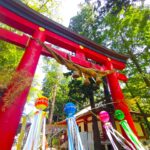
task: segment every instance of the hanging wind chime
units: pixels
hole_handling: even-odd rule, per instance
[[[48,107],[48,98],[47,98],[43,96],[38,98],[37,98],[35,103],[35,107],[40,111],[38,111],[34,114],[33,121],[30,128],[26,142],[24,146],[23,150],[38,150],[38,148],[42,145],[42,150],[45,150],[45,145],[46,141],[45,136],[46,120],[46,112],[42,111]],[[42,131],[42,143],[40,141],[40,137]]]
[[[81,139],[79,132],[78,126],[77,126],[74,114],[75,114],[76,110],[76,106],[72,103],[70,102],[66,104],[64,108],[64,111],[67,117],[66,119],[68,128],[68,144],[69,150],[84,150]]]
[[[110,117],[107,111],[102,111],[99,113],[99,117],[103,124],[103,126],[110,141],[114,149],[115,150],[119,150],[119,148],[118,148],[116,143],[115,143],[115,140],[121,145],[125,150],[136,150],[131,143],[124,138],[118,131],[114,129],[110,121]],[[114,139],[116,140],[113,139],[116,138]]]
[[[118,109],[118,110],[115,111],[115,118],[119,120],[120,122],[120,124],[124,130],[126,134],[131,141],[137,149],[138,150],[145,150],[142,144],[135,135],[128,124],[126,120],[124,120],[125,116],[123,112],[124,111],[122,111]]]

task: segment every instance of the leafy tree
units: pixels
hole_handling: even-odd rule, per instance
[[[23,50],[20,48],[8,43],[1,41],[0,42],[0,83],[1,87],[5,87],[6,88],[11,78],[11,76],[18,64],[20,59],[23,54]]]
[[[57,9],[58,10],[61,3],[61,1],[57,0],[31,0],[33,1],[25,0],[20,0],[27,5],[29,7],[42,14],[45,16],[58,22],[59,21],[61,21],[61,18],[59,17],[58,13]]]
[[[117,1],[111,0],[93,0],[95,1],[91,0],[85,0],[86,3],[91,4],[94,6],[94,10],[98,13],[99,22],[101,19],[101,18],[105,17],[106,14],[110,13],[114,15],[117,15],[122,9],[125,10],[129,7],[133,5],[136,5],[137,2],[140,2],[142,7],[143,5],[144,7],[144,1],[146,0],[115,0]]]
[[[70,23],[70,28],[75,31],[87,37],[92,40],[109,48],[111,48],[122,54],[128,54],[130,57],[129,61],[128,61],[126,70],[122,72],[126,73],[129,78],[129,82],[128,83],[130,88],[135,92],[135,96],[140,96],[148,101],[149,101],[149,88],[150,78],[148,68],[150,59],[149,54],[149,31],[149,18],[150,10],[146,7],[136,7],[130,6],[125,10],[123,9],[116,15],[108,12],[101,20],[101,22],[97,20],[97,16],[99,16],[98,10],[94,10],[93,5],[89,4],[84,4],[82,10],[77,16],[73,17]],[[127,87],[124,92],[129,92]]]
[[[52,123],[53,115],[53,113],[60,118],[57,119],[61,120],[59,119],[63,118],[64,113],[63,112],[63,107],[66,102],[67,100],[68,102],[68,88],[67,86],[68,82],[65,78],[64,80],[62,69],[61,70],[60,65],[53,60],[45,59],[44,61],[48,64],[46,65],[45,65],[43,69],[46,71],[46,75],[43,81],[43,87],[42,92],[43,90],[43,95],[47,96],[50,100],[50,106],[49,111],[50,109],[50,115],[49,122]]]

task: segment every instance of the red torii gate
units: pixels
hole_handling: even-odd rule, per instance
[[[62,48],[64,48],[75,53],[77,55],[69,57],[70,60],[75,63],[88,68],[92,68],[93,67],[102,71],[115,69],[121,70],[125,68],[125,64],[128,57],[119,54],[113,51],[98,45],[93,42],[78,35],[64,27],[58,24],[29,8],[22,3],[15,0],[0,0],[0,20],[1,22],[10,26],[25,33],[26,34],[21,35],[11,32],[5,29],[0,28],[0,39],[11,43],[21,47],[25,48],[25,52],[16,70],[16,71],[20,71],[24,70],[32,76],[33,78],[38,61],[41,54],[47,56],[51,56],[41,45],[27,35],[31,35],[34,39],[38,39],[42,42],[47,42],[50,47],[52,43],[53,44]],[[4,111],[2,110],[4,104],[2,99],[0,102],[0,149],[6,150],[10,150],[13,142],[22,113],[26,100],[30,88],[26,88],[14,101],[14,103]],[[136,135],[136,132],[133,121],[131,115],[127,106],[124,102],[124,96],[121,89],[118,80],[128,81],[127,80],[126,76],[116,71],[106,76],[107,78],[112,97],[114,102],[114,105],[116,109],[120,109],[125,113],[126,119]],[[68,59],[68,54],[55,49],[51,47],[56,53],[67,59]],[[92,59],[102,65],[90,63],[86,58]],[[6,90],[6,92],[10,90],[11,87]],[[28,61],[32,59],[32,63]]]

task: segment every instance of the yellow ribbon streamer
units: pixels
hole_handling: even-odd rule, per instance
[[[27,121],[27,117],[25,116],[23,116],[22,121],[22,125],[20,134],[18,140],[17,146],[17,150],[21,150],[22,143],[24,136],[26,125]]]

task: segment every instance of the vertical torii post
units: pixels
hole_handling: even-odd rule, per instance
[[[132,130],[135,134],[137,137],[137,132],[135,128],[133,120],[128,107],[124,102],[124,96],[123,94],[120,86],[119,83],[116,72],[113,73],[108,75],[107,74],[107,78],[109,86],[111,93],[112,98],[114,102],[115,109],[119,109],[123,111],[125,114],[125,118],[127,121]],[[106,69],[111,70],[113,70],[114,69],[110,58],[108,58],[108,60],[105,64]]]
[[[28,87],[14,99],[14,101],[9,107],[5,109],[5,111],[2,110],[4,105],[3,101],[0,101],[0,149],[3,150],[10,150],[12,146],[15,134],[16,134],[19,123],[27,97],[29,90],[30,87]],[[33,78],[36,68],[41,52],[42,48],[42,46],[34,40],[32,40],[34,39],[30,40],[28,45],[22,58],[18,67],[16,71],[18,72],[25,71],[27,75],[29,75],[33,80]],[[42,42],[46,41],[45,40],[45,29],[44,29],[40,27],[34,32],[33,37],[34,38],[39,40]],[[11,88],[10,86],[6,92],[9,92]],[[32,81],[32,80],[30,82],[30,86]]]

